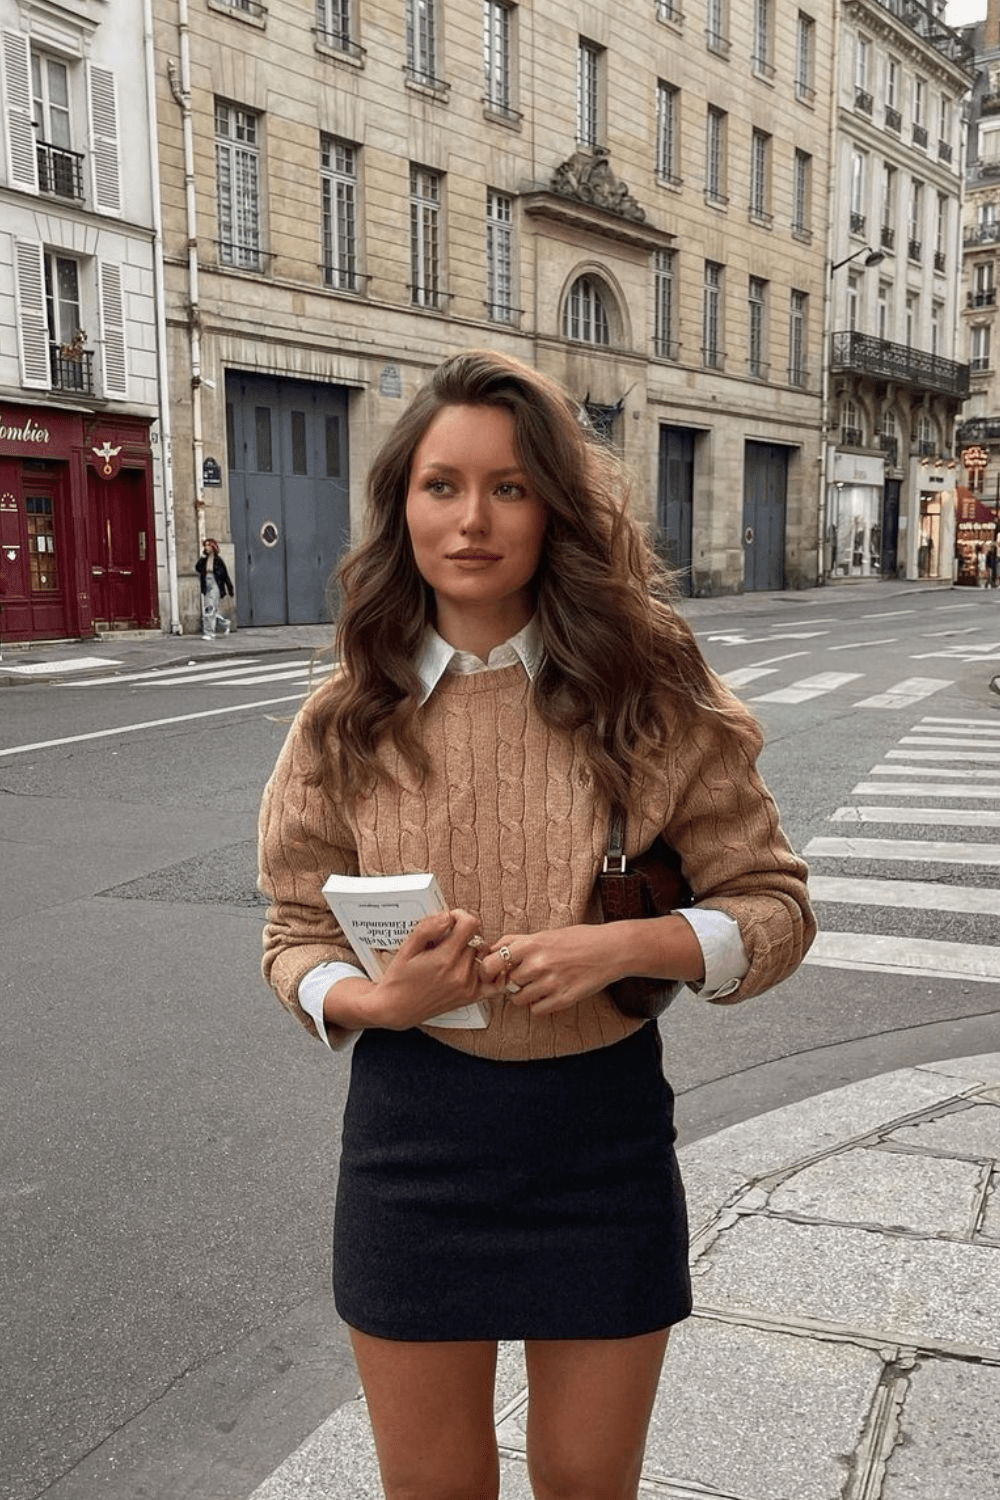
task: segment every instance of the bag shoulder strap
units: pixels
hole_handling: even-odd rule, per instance
[[[625,874],[624,838],[625,814],[621,804],[615,803],[610,807],[606,850],[603,869],[605,874]]]

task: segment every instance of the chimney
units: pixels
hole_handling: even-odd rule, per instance
[[[983,47],[986,52],[1000,48],[1000,0],[987,0],[987,11],[984,25],[983,42]]]

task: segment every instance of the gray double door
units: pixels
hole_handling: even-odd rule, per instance
[[[783,590],[785,581],[784,567],[787,494],[788,448],[777,445],[747,441],[745,446],[743,519],[744,587],[746,591]]]
[[[241,373],[226,375],[227,450],[238,625],[245,626],[324,623],[331,619],[326,594],[330,577],[350,539],[346,388]]]

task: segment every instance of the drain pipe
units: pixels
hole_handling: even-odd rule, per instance
[[[198,276],[198,253],[193,126],[191,104],[190,38],[188,0],[178,0],[179,76],[176,65],[168,62],[168,75],[173,96],[181,111],[182,123],[188,264],[188,318],[190,362],[193,480],[194,504],[198,554],[202,551],[205,538],[205,506],[203,484],[203,462],[204,450],[201,388],[202,384],[200,335],[201,321]]]
[[[169,605],[169,630],[172,635],[182,634],[179,612],[170,407],[163,253],[162,210],[160,193],[154,38],[152,0],[143,0],[143,36],[151,178],[151,201],[153,225],[153,251],[154,297],[157,338],[158,395],[160,438],[160,471],[163,493],[167,580]]]

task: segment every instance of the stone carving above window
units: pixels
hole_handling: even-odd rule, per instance
[[[645,212],[630,193],[626,184],[616,176],[610,166],[608,148],[597,147],[592,150],[578,151],[554,171],[551,181],[551,192],[592,205],[638,223],[643,223],[646,217]]]

